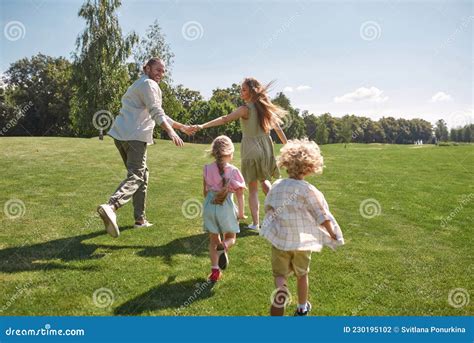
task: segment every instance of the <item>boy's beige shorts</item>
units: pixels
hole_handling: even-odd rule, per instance
[[[298,277],[304,276],[309,273],[310,267],[311,255],[311,251],[284,251],[272,246],[272,268],[274,277],[283,277],[288,278],[293,272]]]

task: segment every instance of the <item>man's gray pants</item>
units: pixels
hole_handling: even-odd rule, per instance
[[[127,176],[118,187],[109,200],[109,204],[113,205],[117,208],[121,207],[127,203],[130,199],[133,199],[134,215],[135,221],[145,219],[146,195],[149,174],[146,162],[147,154],[147,143],[139,141],[121,141],[113,139],[127,169]]]

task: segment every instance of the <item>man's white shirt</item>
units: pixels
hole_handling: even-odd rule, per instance
[[[162,107],[162,93],[157,82],[151,79],[145,74],[130,86],[122,98],[122,105],[120,110],[120,114],[116,117],[112,126],[108,133],[112,137],[121,141],[128,141],[135,140],[145,142],[148,144],[153,144],[153,131],[156,122],[160,126],[165,119],[171,127],[174,121],[166,115]]]

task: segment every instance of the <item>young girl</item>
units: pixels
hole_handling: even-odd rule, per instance
[[[303,179],[313,173],[322,173],[323,159],[315,142],[305,140],[291,140],[281,150],[281,155],[278,160],[278,165],[287,169],[289,178],[277,180],[273,185],[265,201],[265,210],[266,214],[260,234],[269,240],[272,245],[272,267],[277,289],[270,311],[271,315],[283,315],[289,292],[287,288],[287,279],[292,273],[296,274],[298,293],[298,305],[294,316],[305,316],[311,309],[311,305],[308,300],[308,274],[312,251],[320,251],[325,244],[334,249],[338,246],[343,245],[344,241],[340,227],[331,213],[323,194],[315,187]]]
[[[243,191],[246,187],[243,177],[238,168],[230,164],[233,158],[234,146],[230,138],[226,136],[222,135],[213,140],[211,147],[211,155],[215,158],[215,162],[204,166],[203,175],[203,192],[205,199],[203,213],[204,231],[209,232],[209,253],[211,261],[211,273],[208,279],[213,282],[217,282],[221,276],[221,270],[225,269],[229,262],[227,252],[236,242],[236,233],[240,233],[238,219],[244,219],[244,198]],[[238,209],[233,202],[233,193],[236,193],[237,197]],[[221,233],[223,236],[221,240]]]
[[[283,145],[288,141],[280,126],[282,119],[288,112],[272,103],[267,93],[268,89],[272,83],[265,86],[253,78],[246,78],[243,82],[241,88],[241,98],[245,101],[246,105],[240,107],[228,115],[215,119],[197,127],[199,129],[203,129],[222,125],[235,120],[240,119],[242,133],[241,154],[241,163],[242,171],[245,181],[249,188],[249,205],[251,212],[253,223],[248,227],[251,229],[259,229],[259,209],[258,184],[261,184],[265,196],[270,189],[271,185],[269,180],[273,177],[279,177],[279,172],[273,150],[273,143],[270,134],[270,130],[274,128]]]

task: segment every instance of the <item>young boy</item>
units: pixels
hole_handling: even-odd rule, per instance
[[[323,162],[319,147],[313,141],[305,140],[290,140],[281,150],[281,154],[278,159],[278,167],[286,168],[289,178],[277,180],[273,185],[265,200],[265,217],[260,234],[270,241],[272,245],[272,267],[277,289],[274,296],[270,312],[274,316],[280,316],[284,314],[284,310],[289,296],[287,285],[287,279],[292,273],[296,274],[298,293],[298,305],[294,316],[306,316],[311,309],[311,305],[308,300],[308,274],[312,251],[320,251],[325,244],[333,249],[344,244],[342,233],[335,219],[330,212],[323,194],[315,187],[303,179],[313,173],[318,174],[322,172]]]

